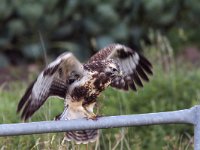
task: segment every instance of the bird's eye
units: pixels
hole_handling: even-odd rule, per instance
[[[80,76],[79,74],[75,74],[74,76],[77,80]]]
[[[118,70],[116,68],[112,68],[112,71],[116,72]]]
[[[75,80],[76,79],[70,78],[69,78],[67,82],[68,84],[72,84]]]

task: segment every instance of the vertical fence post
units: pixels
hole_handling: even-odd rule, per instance
[[[196,106],[195,111],[194,117],[195,121],[194,119],[195,122],[194,129],[194,150],[200,150],[200,106]]]

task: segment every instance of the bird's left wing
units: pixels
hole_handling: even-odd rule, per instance
[[[64,99],[66,94],[67,94],[67,90],[70,85],[71,82],[74,82],[71,80],[74,80],[71,75],[74,74],[78,74],[76,75],[81,76],[83,72],[82,68],[82,64],[70,53],[63,53],[63,54],[59,56],[56,60],[51,63],[42,71],[38,77],[29,87],[26,91],[24,95],[21,99],[18,105],[17,112],[21,111],[22,110],[21,118],[25,120],[32,116],[34,112],[38,110],[43,104],[47,99],[48,97],[53,96],[57,96]]]
[[[98,52],[89,59],[88,63],[95,61],[107,59],[111,59],[115,60],[118,64],[123,75],[115,77],[112,81],[111,86],[120,89],[127,90],[130,88],[135,91],[137,90],[135,84],[136,84],[142,87],[143,86],[142,79],[146,81],[149,81],[148,75],[152,75],[152,66],[150,62],[142,55],[130,48],[120,44],[111,44]]]

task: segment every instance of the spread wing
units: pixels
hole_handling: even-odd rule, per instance
[[[77,75],[81,77],[83,71],[82,70],[82,64],[70,53],[63,53],[63,54],[59,56],[56,60],[51,63],[43,70],[35,81],[29,86],[24,95],[21,99],[18,105],[17,112],[18,112],[22,111],[21,116],[21,118],[25,120],[32,116],[36,110],[37,111],[40,108],[47,99],[48,97],[53,96],[57,96],[64,99],[67,92],[67,90],[71,83],[75,80],[72,75]]]
[[[122,76],[118,76],[112,80],[111,86],[120,89],[128,90],[130,88],[136,91],[136,85],[143,87],[142,79],[146,81],[149,81],[148,75],[152,75],[152,66],[150,62],[143,56],[137,52],[130,48],[120,44],[111,44],[98,52],[93,56],[92,56],[88,62],[89,63],[93,61],[95,61],[107,59],[111,59],[115,60],[118,64],[122,73]]]

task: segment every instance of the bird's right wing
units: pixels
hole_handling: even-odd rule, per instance
[[[127,90],[131,89],[135,91],[137,90],[135,84],[139,86],[143,87],[143,85],[142,80],[149,81],[149,79],[148,75],[152,75],[153,74],[152,70],[152,66],[148,59],[143,56],[136,51],[126,46],[119,44],[112,44],[102,49],[90,58],[88,62],[89,63],[96,61],[108,59],[112,59],[112,60],[116,61],[119,66],[120,70],[123,74],[119,76],[117,76],[112,80],[111,85],[111,86],[116,88],[119,89]]]
[[[21,116],[22,119],[26,120],[33,115],[35,111],[37,111],[50,96],[57,96],[64,99],[70,85],[74,80],[73,76],[74,77],[81,77],[83,72],[83,68],[81,63],[75,58],[73,54],[69,53],[63,53],[63,54],[59,56],[56,60],[51,63],[42,71],[38,77],[29,87],[26,91],[24,95],[21,99],[18,105],[17,112],[18,112],[22,111]]]

